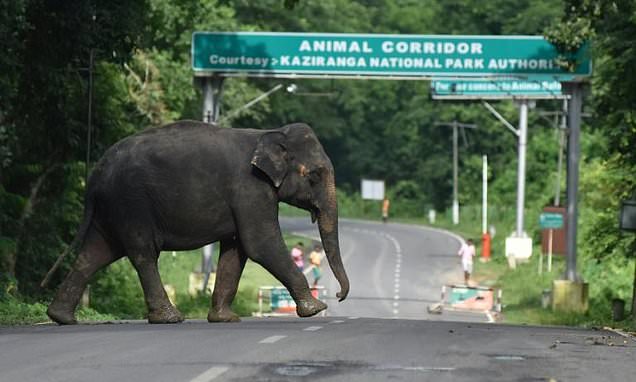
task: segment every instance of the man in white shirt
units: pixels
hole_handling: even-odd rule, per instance
[[[467,239],[465,243],[461,247],[458,253],[461,258],[462,265],[464,272],[464,276],[465,284],[469,285],[470,276],[473,271],[473,258],[475,255],[475,247],[471,239]]]

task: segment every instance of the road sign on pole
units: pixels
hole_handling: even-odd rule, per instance
[[[224,76],[239,75],[275,77],[311,78],[315,77],[425,79],[436,77],[490,77],[542,76],[558,77],[587,76],[592,72],[588,45],[584,45],[573,57],[579,64],[573,72],[569,72],[556,62],[561,57],[555,47],[542,36],[485,36],[366,34],[306,33],[250,32],[195,32],[192,37],[192,65],[196,75],[206,76],[213,72]]]
[[[543,229],[559,229],[563,227],[563,215],[559,213],[548,212],[544,212],[540,214],[539,220],[540,228]]]

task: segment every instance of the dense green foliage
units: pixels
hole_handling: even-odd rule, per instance
[[[71,242],[81,216],[86,172],[110,144],[147,126],[185,118],[200,119],[201,97],[193,83],[189,61],[191,33],[196,30],[239,30],[435,34],[547,34],[565,52],[587,39],[592,39],[595,70],[585,108],[592,115],[583,125],[581,173],[580,270],[586,279],[605,280],[631,263],[625,256],[635,252],[634,236],[620,234],[615,223],[619,202],[635,191],[636,103],[636,6],[633,1],[571,0],[494,0],[477,4],[466,0],[430,1],[396,0],[260,0],[181,0],[92,1],[0,0],[0,115],[0,297],[19,294],[36,299],[48,297],[73,260],[69,258],[46,290],[37,286],[59,253]],[[491,220],[503,238],[513,226],[516,179],[516,139],[477,102],[431,102],[427,81],[297,80],[297,94],[281,91],[224,121],[224,125],[241,128],[270,128],[301,120],[313,126],[335,164],[342,214],[374,216],[380,207],[358,199],[360,178],[386,179],[394,216],[422,218],[430,207],[442,212],[450,205],[452,184],[451,131],[434,123],[456,120],[477,124],[479,128],[464,132],[460,149],[460,205],[477,206],[481,197],[481,156],[489,157]],[[527,183],[527,230],[538,239],[536,216],[542,206],[553,203],[559,139],[551,119],[540,117],[540,110],[561,110],[560,102],[542,101],[530,112]],[[281,80],[232,78],[225,81],[221,115],[225,115],[278,84]],[[106,290],[131,282],[124,262],[97,276],[93,289]],[[139,289],[126,288],[126,294],[102,301],[105,312],[125,300],[139,298]],[[511,122],[517,121],[517,107],[511,102],[500,102],[495,106]],[[603,293],[631,297],[622,280],[620,288],[601,282]],[[87,164],[89,83],[92,79],[90,159]],[[138,316],[140,311],[116,311],[123,316]],[[90,56],[94,57],[93,76],[89,76]]]
[[[581,180],[584,206],[581,216],[582,238],[581,242],[582,254],[588,266],[583,267],[583,275],[589,279],[608,280],[608,286],[603,293],[626,299],[632,298],[632,314],[636,320],[636,275],[634,272],[632,293],[625,292],[626,287],[616,289],[617,275],[625,274],[629,263],[624,256],[636,256],[636,239],[633,234],[623,234],[617,230],[616,216],[622,199],[636,199],[636,114],[636,53],[633,48],[636,44],[636,3],[629,0],[614,1],[590,0],[567,0],[563,19],[548,30],[548,36],[566,53],[587,39],[592,40],[597,69],[593,79],[589,98],[590,108],[594,113],[589,125],[605,142],[605,147],[597,151],[598,157],[588,162]]]

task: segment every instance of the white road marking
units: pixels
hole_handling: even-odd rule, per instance
[[[358,317],[354,317],[356,316],[352,317],[348,317],[349,320],[355,320],[360,318]]]
[[[276,335],[274,336],[270,336],[258,342],[264,344],[269,344],[274,343],[288,336],[284,335]]]
[[[398,365],[392,366],[379,366],[374,369],[377,370],[396,370],[417,371],[428,372],[432,371],[443,372],[447,372],[457,370],[453,367],[438,367],[416,366],[402,366]]]
[[[220,367],[213,367],[207,370],[190,381],[191,382],[208,382],[213,380],[221,375],[230,369],[227,367],[222,367],[218,366]]]
[[[346,321],[340,320],[335,320],[328,323],[331,324],[338,324],[343,323]]]
[[[308,327],[302,330],[307,331],[316,331],[322,329],[322,327],[320,326],[312,326]]]
[[[399,305],[398,301],[400,298],[399,292],[400,290],[400,279],[401,273],[402,253],[401,247],[397,239],[390,234],[382,233],[382,236],[386,237],[390,241],[394,247],[395,251],[394,255],[395,255],[394,281],[394,294],[393,313],[396,317],[399,313],[398,309]]]

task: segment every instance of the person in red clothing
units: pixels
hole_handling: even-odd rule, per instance
[[[291,252],[291,256],[295,264],[300,271],[303,272],[304,268],[304,260],[303,255],[304,255],[302,242],[298,242],[292,249]]]
[[[388,220],[390,204],[389,198],[385,197],[382,204],[382,219],[385,224]]]

